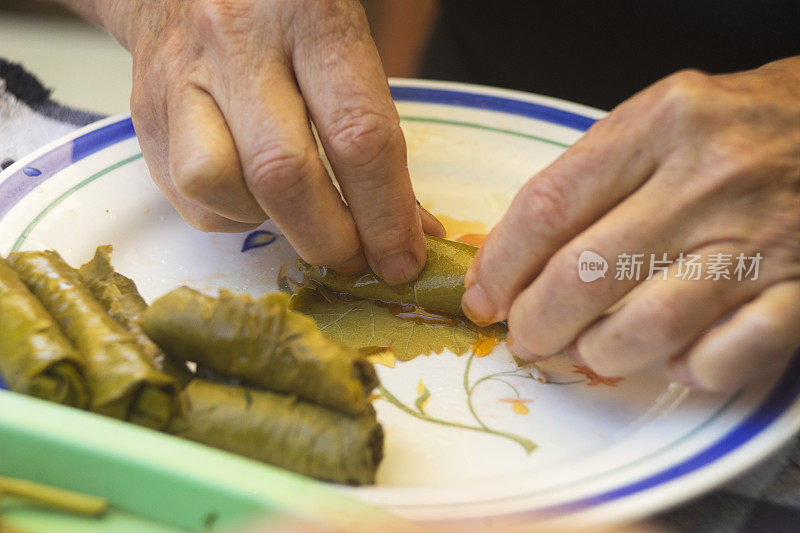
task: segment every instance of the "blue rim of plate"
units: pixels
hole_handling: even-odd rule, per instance
[[[777,384],[757,408],[735,427],[711,444],[688,458],[652,475],[594,495],[551,506],[504,515],[507,519],[512,517],[539,519],[558,517],[612,502],[659,486],[699,470],[736,450],[760,434],[781,416],[800,396],[800,351],[798,351]],[[63,143],[30,161],[23,167],[17,169],[0,183],[0,221],[23,198],[41,184],[65,168],[103,149],[135,136],[135,132],[130,117],[124,117],[105,126],[95,129]],[[394,99],[400,101],[466,107],[521,116],[538,120],[584,132],[595,122],[595,118],[552,106],[523,99],[450,89],[397,85],[390,88]],[[0,389],[5,387],[0,379]]]

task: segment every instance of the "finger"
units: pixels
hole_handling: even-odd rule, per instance
[[[170,177],[169,166],[169,145],[165,97],[141,80],[134,83],[131,99],[131,112],[132,120],[143,155],[152,179],[173,206],[187,223],[200,231],[215,232],[240,232],[252,229],[258,224],[237,222],[217,214],[188,200],[178,192]]]
[[[365,266],[355,225],[351,216],[324,168],[311,132],[305,106],[288,68],[277,60],[265,60],[257,75],[247,85],[228,81],[218,100],[239,152],[247,186],[263,210],[278,226],[302,258],[312,264],[328,266],[348,273]],[[242,65],[243,72],[253,69]]]
[[[531,282],[557,250],[628,195],[650,176],[655,164],[654,153],[633,149],[636,144],[646,142],[649,133],[641,130],[636,121],[631,128],[626,123],[627,110],[624,105],[607,118],[595,124],[586,135],[552,164],[529,180],[517,194],[507,212],[485,241],[471,270],[470,277],[472,284],[463,297],[462,305],[470,318],[479,323],[490,323],[505,319],[517,294]]]
[[[742,160],[733,165],[722,164],[712,150],[700,157],[690,151],[676,153],[664,162],[650,179],[593,225],[566,244],[551,258],[536,278],[514,301],[508,316],[511,330],[522,328],[516,339],[532,352],[547,355],[559,352],[641,281],[667,266],[666,258],[674,258],[680,253],[714,241],[721,247],[728,243],[752,243],[753,226],[738,211],[719,209],[719,201],[730,201],[703,183],[717,184],[724,178],[729,179],[731,172],[750,173],[759,171],[752,161]],[[583,275],[592,273],[580,270],[587,263],[605,262],[611,272],[600,277]],[[776,274],[773,280],[786,279],[786,273]],[[703,179],[686,181],[690,176],[702,176]],[[479,258],[482,269],[486,250]],[[748,250],[737,249],[730,252],[737,253]]]
[[[614,376],[627,375],[661,360],[665,360],[681,352],[710,327],[741,304],[751,299],[763,288],[766,281],[763,275],[760,280],[742,279],[729,275],[730,279],[703,279],[707,274],[701,274],[701,279],[681,279],[677,261],[667,271],[666,280],[658,277],[644,283],[630,294],[625,303],[612,313],[596,322],[579,336],[576,344],[577,352],[584,363],[601,375]],[[734,250],[701,250],[701,256],[711,257],[713,253],[725,253],[735,258]]]
[[[669,369],[673,379],[700,389],[715,391],[733,391],[759,378],[781,371],[800,346],[800,281],[794,280],[773,285],[736,312],[730,321],[705,335],[685,352],[670,362]]]
[[[401,284],[415,279],[424,265],[425,253],[422,224],[416,204],[408,169],[405,141],[387,82],[362,9],[357,2],[351,2],[349,8],[339,8],[339,12],[327,18],[323,27],[315,19],[299,23],[298,31],[304,35],[295,41],[293,63],[297,80],[327,155],[356,223],[367,260],[375,272],[390,284]],[[316,38],[308,38],[307,31]]]
[[[185,86],[172,92],[168,98],[169,146],[170,177],[178,192],[191,202],[230,220],[259,225],[266,219],[266,215],[245,184],[236,147],[223,117],[213,98],[204,90],[195,86]]]
[[[518,342],[532,352],[544,355],[552,355],[563,349],[616,302],[650,275],[651,265],[655,275],[664,275],[655,269],[669,264],[658,264],[665,257],[675,257],[680,247],[690,248],[697,243],[685,243],[685,234],[681,229],[682,220],[688,218],[678,202],[665,205],[662,199],[666,193],[655,178],[635,193],[553,255],[534,281],[516,297],[508,314],[509,327],[514,331]],[[588,262],[596,266],[596,276],[585,276],[593,272],[581,272],[580,268]],[[651,215],[656,209],[659,213],[658,218]],[[487,256],[481,254],[481,262]]]
[[[426,209],[419,204],[418,208],[423,230],[425,234],[432,235],[441,238],[446,238],[446,231],[442,223],[432,214]]]
[[[549,166],[530,180],[515,197],[509,210],[484,244],[479,259],[473,266],[472,286],[464,295],[462,306],[470,318],[480,323],[490,323],[506,318],[512,303],[519,292],[533,280],[556,251],[616,205],[648,179],[661,160],[682,140],[675,118],[697,92],[695,86],[704,74],[688,71],[675,74],[642,91],[613,110],[608,116],[591,127],[586,135]]]

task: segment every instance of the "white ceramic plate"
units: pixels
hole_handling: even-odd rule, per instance
[[[484,524],[509,524],[539,520],[554,524],[593,525],[634,519],[676,504],[722,483],[767,456],[793,435],[799,424],[800,365],[792,364],[781,378],[729,396],[697,394],[668,383],[657,369],[616,383],[597,383],[562,359],[544,365],[559,384],[541,384],[515,369],[507,350],[502,346],[485,358],[445,353],[377,369],[388,393],[375,403],[386,432],[386,453],[375,487],[342,489],[356,497],[416,520],[458,522],[484,518]],[[0,174],[0,254],[22,249],[56,249],[74,265],[89,259],[98,244],[113,243],[117,268],[135,280],[148,300],[184,283],[209,292],[221,286],[257,294],[275,290],[278,267],[295,259],[293,250],[269,222],[251,235],[202,234],[185,225],[150,181],[128,116],[104,120],[44,148]],[[558,100],[509,91],[456,84],[397,80],[392,86],[409,146],[409,164],[418,196],[434,213],[459,221],[466,232],[479,232],[495,224],[524,180],[553,160],[603,113]]]

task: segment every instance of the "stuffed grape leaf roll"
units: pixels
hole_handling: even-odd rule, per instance
[[[418,279],[409,286],[398,289],[391,287],[369,270],[359,274],[347,276],[339,274],[329,268],[313,266],[299,259],[299,269],[307,277],[339,293],[346,293],[360,298],[413,305],[430,311],[454,315],[464,315],[461,306],[461,298],[464,292],[464,278],[477,250],[474,246],[454,241],[426,236],[427,261]]]
[[[382,458],[383,432],[371,407],[359,416],[351,417],[334,410],[298,399],[294,396],[195,379],[184,389],[187,407],[183,416],[176,418],[169,430],[176,435],[316,478],[347,484],[363,484],[374,483],[376,470]]]
[[[358,352],[326,337],[311,318],[287,309],[287,295],[280,293],[268,294],[256,299],[223,291],[217,299],[185,287],[181,287],[156,300],[139,321],[147,335],[169,355],[182,360],[194,362],[217,373],[242,379],[246,383],[273,391],[297,395],[302,399],[355,415],[370,411],[369,393],[379,383],[373,366]]]
[[[82,358],[76,349],[65,337],[53,318],[24,284],[6,261],[0,258],[0,374],[7,385],[13,391],[83,409],[89,405],[89,391],[84,374]]]
[[[67,264],[55,251],[41,252],[19,252],[9,255],[9,261],[20,277],[60,326],[65,335],[83,355],[87,378],[92,398],[90,409],[95,412],[156,429],[163,429],[168,425],[178,406],[176,381],[153,367],[142,352],[133,335],[111,317],[84,284],[78,272]]]
[[[101,303],[111,317],[123,326],[133,335],[146,358],[155,368],[175,378],[182,384],[187,383],[192,377],[185,364],[167,356],[143,331],[138,321],[149,306],[140,294],[134,281],[115,271],[111,262],[111,254],[113,249],[109,244],[97,248],[94,259],[80,267],[79,272],[97,301]]]

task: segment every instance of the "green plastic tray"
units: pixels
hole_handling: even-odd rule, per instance
[[[380,510],[348,497],[333,487],[277,468],[168,435],[83,411],[0,390],[0,474],[108,498],[113,507],[106,517],[99,519],[80,518],[43,510],[12,498],[3,498],[0,511],[3,522],[29,532],[90,533],[94,531],[133,532],[163,532],[208,530],[221,531],[251,521],[290,516],[345,529],[368,524],[377,527],[398,523],[398,519]]]

